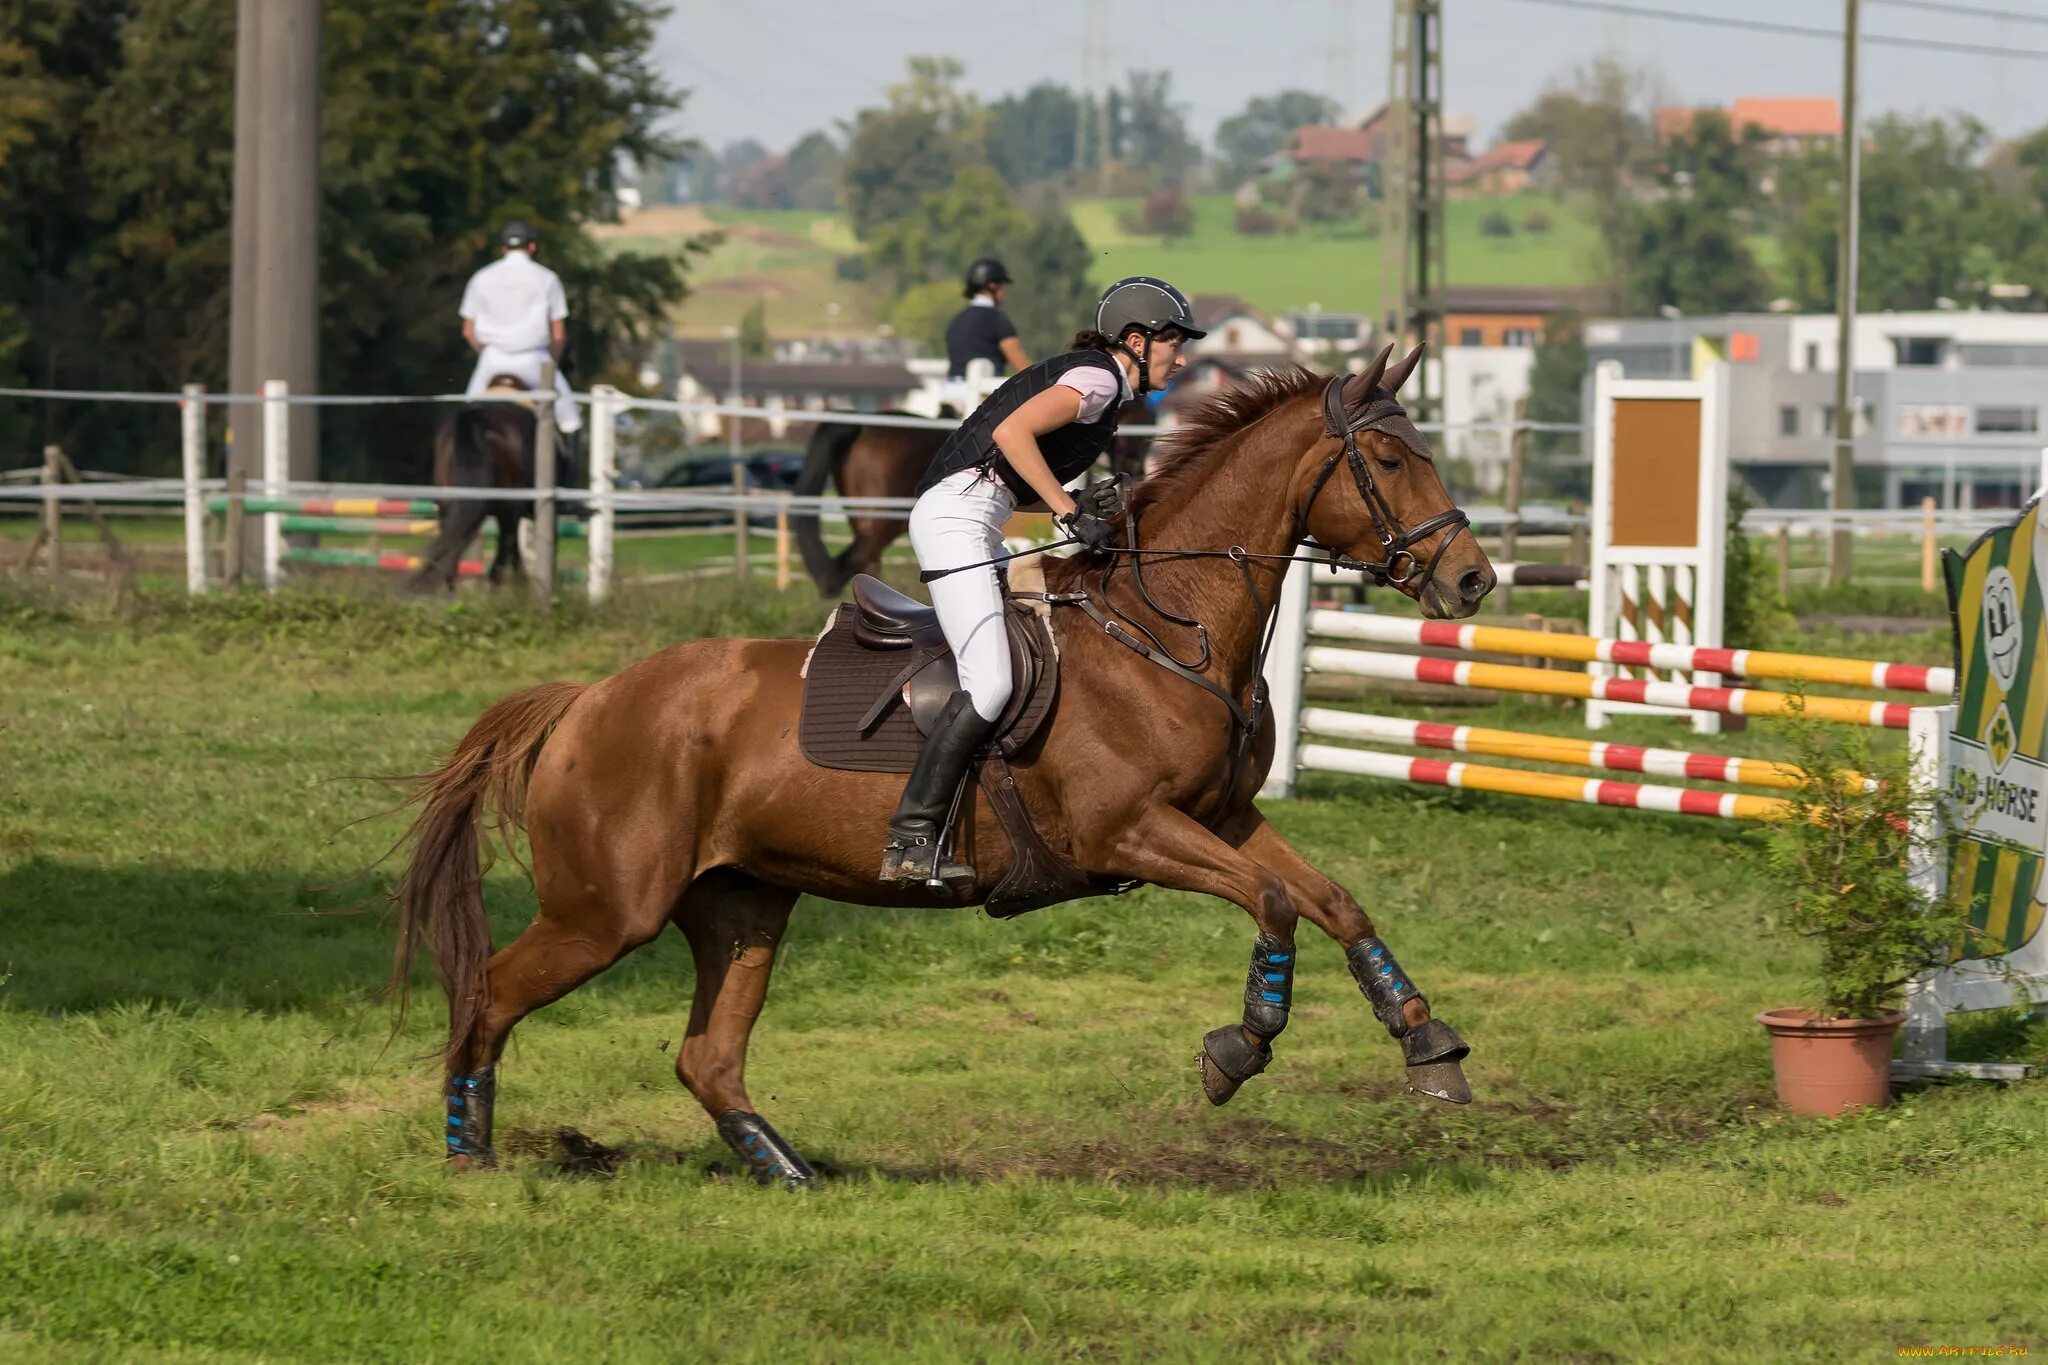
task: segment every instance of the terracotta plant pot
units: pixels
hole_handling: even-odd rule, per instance
[[[1893,1040],[1904,1016],[1896,1010],[1876,1019],[1822,1020],[1805,1008],[1768,1010],[1755,1016],[1771,1035],[1777,1096],[1789,1111],[1803,1116],[1834,1117],[1854,1108],[1882,1108],[1890,1103],[1890,1068]]]

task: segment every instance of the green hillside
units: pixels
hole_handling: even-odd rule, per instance
[[[1235,294],[1271,313],[1317,304],[1328,311],[1374,311],[1381,295],[1381,242],[1356,225],[1307,225],[1294,234],[1259,237],[1236,234],[1230,196],[1197,197],[1195,234],[1172,243],[1126,233],[1118,223],[1134,200],[1082,200],[1069,206],[1074,220],[1098,255],[1094,273],[1099,284],[1133,272],[1165,276],[1190,292]],[[639,232],[635,223],[608,238],[617,249],[657,250],[687,234],[687,227],[720,229],[726,240],[692,267],[693,293],[677,312],[677,326],[685,335],[713,335],[765,298],[770,329],[781,334],[873,331],[885,302],[874,289],[837,277],[836,260],[859,249],[842,214],[802,210],[755,211],[714,208],[681,211],[653,231]],[[1446,240],[1452,283],[1566,287],[1591,282],[1598,269],[1598,239],[1593,225],[1563,201],[1534,195],[1452,200]],[[1498,208],[1518,227],[1510,238],[1482,237],[1480,222]],[[1545,233],[1526,233],[1518,226],[1536,208],[1547,214],[1553,226]]]

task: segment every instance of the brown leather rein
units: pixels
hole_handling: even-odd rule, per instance
[[[1268,699],[1263,667],[1278,625],[1250,572],[1252,560],[1273,563],[1325,562],[1312,555],[1253,553],[1238,545],[1221,551],[1140,548],[1135,512],[1126,519],[1131,545],[1110,547],[1110,560],[1091,589],[1086,579],[1080,592],[1012,594],[1058,605],[1078,606],[1110,636],[1142,657],[1206,690],[1227,705],[1238,731],[1236,762],[1240,762],[1262,723]],[[1323,465],[1302,506],[1298,524],[1305,527],[1314,504],[1341,461],[1347,463],[1386,557],[1378,561],[1360,561],[1329,549],[1327,563],[1361,572],[1381,586],[1405,587],[1418,577],[1431,578],[1458,531],[1469,531],[1469,517],[1455,506],[1404,532],[1373,478],[1369,463],[1358,447],[1358,432],[1372,429],[1399,441],[1420,459],[1432,460],[1428,447],[1400,404],[1391,395],[1375,396],[1355,418],[1345,411],[1341,391],[1349,376],[1336,376],[1325,388],[1322,402],[1325,433],[1342,443]],[[1212,658],[1207,628],[1198,620],[1171,612],[1154,601],[1143,580],[1142,564],[1145,557],[1228,558],[1238,565],[1255,610],[1268,621],[1254,663],[1251,706],[1241,706],[1232,693],[1203,674]],[[1125,556],[1130,560],[1133,580],[1146,607],[1166,621],[1196,631],[1199,651],[1194,659],[1180,660],[1153,631],[1118,608],[1109,598],[1109,585]],[[1450,528],[1424,567],[1411,548],[1444,528]]]

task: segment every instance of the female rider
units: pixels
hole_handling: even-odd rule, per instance
[[[1183,342],[1203,337],[1186,297],[1161,279],[1135,275],[1112,284],[1098,303],[1095,329],[1078,334],[1069,351],[1023,369],[990,395],[938,450],[910,515],[910,538],[921,568],[927,572],[961,569],[930,581],[932,602],[957,665],[959,685],[927,738],[890,825],[880,878],[886,882],[972,881],[972,868],[937,862],[944,822],[974,754],[984,745],[1009,701],[1013,685],[1001,581],[989,561],[1002,555],[1002,527],[1018,506],[1044,505],[1064,532],[1093,552],[1108,548],[1121,497],[1113,479],[1091,485],[1076,498],[1063,487],[1109,449],[1122,403],[1164,387],[1182,365]]]

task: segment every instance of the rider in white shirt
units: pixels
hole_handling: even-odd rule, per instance
[[[534,260],[538,238],[531,224],[513,219],[501,233],[502,258],[476,272],[468,282],[460,307],[464,338],[479,356],[466,392],[473,396],[485,392],[491,380],[500,373],[516,376],[530,389],[540,388],[543,363],[561,356],[565,341],[566,300],[559,276]],[[566,378],[557,367],[554,380],[558,397],[555,406],[557,429],[566,435],[580,430],[582,421]]]

